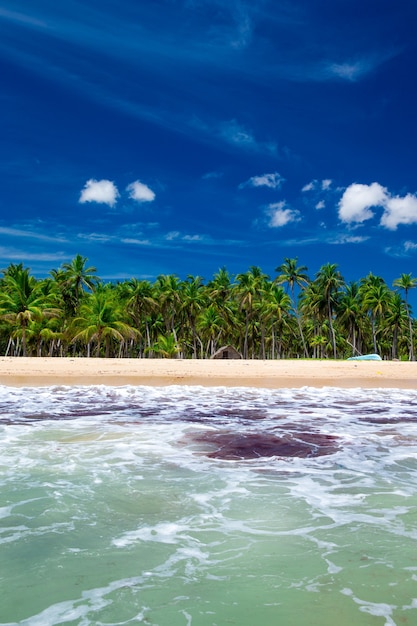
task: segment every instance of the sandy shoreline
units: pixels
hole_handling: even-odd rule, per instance
[[[251,360],[206,360],[128,359],[60,358],[26,358],[0,357],[0,384],[10,386],[89,385],[149,385],[154,386],[177,385],[226,386],[248,386],[270,388],[297,388],[305,386],[321,387],[368,388],[392,388],[417,389],[417,362],[393,362],[389,361],[373,362],[300,360],[265,361]]]

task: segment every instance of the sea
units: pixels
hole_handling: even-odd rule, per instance
[[[158,626],[397,626],[417,624],[417,390],[342,388],[267,389],[230,387],[55,386],[47,388],[13,388],[0,386],[0,626],[106,626],[135,625]]]

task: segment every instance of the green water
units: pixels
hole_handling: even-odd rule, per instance
[[[417,497],[415,448],[409,442],[391,448],[352,423],[349,437],[362,437],[359,456],[353,458],[355,447],[318,459],[266,459],[232,462],[211,459],[180,440],[191,424],[145,424],[139,428],[92,417],[63,423],[49,421],[32,425],[6,425],[2,432],[0,471],[0,624],[33,626],[142,624],[156,626],[299,625],[322,626],[379,626],[417,623]],[[367,435],[369,450],[364,450]]]

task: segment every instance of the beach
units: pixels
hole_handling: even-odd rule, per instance
[[[330,387],[349,388],[392,388],[417,389],[417,362],[381,361],[284,360],[202,360],[156,359],[52,358],[18,357],[0,357],[0,385],[12,386],[91,385],[109,385],[113,386],[132,385],[159,386],[173,385],[245,387],[270,388]]]

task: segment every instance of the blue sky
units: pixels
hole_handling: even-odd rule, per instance
[[[313,277],[323,263],[337,263],[346,281],[355,280],[371,272],[383,276],[389,284],[403,272],[417,274],[417,188],[415,148],[417,144],[416,32],[417,6],[414,0],[285,0],[2,0],[0,11],[1,124],[0,267],[21,262],[40,277],[81,253],[104,279],[155,278],[160,274],[199,275],[208,280],[222,265],[235,275],[257,264],[272,278],[285,257],[297,257]]]

